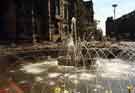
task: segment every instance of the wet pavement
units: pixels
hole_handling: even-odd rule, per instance
[[[13,68],[11,68],[8,72],[0,75],[5,81],[12,77],[12,79],[16,84],[21,85],[26,85],[26,88],[30,88],[25,91],[25,93],[129,93],[128,88],[129,87],[131,87],[131,93],[134,93],[135,79],[135,63],[133,62],[125,62],[124,60],[118,59],[97,59],[97,61],[92,65],[91,65],[89,69],[85,69],[85,67],[63,66],[62,65],[60,66],[58,65],[58,61],[54,59],[50,60],[49,60],[33,63],[25,63],[21,64],[17,67]],[[1,87],[5,87],[4,82],[2,82]],[[59,91],[66,91],[64,92],[57,92]]]

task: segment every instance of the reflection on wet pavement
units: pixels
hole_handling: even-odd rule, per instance
[[[60,91],[66,91],[61,93],[128,93],[128,86],[130,86],[134,87],[135,83],[135,63],[131,62],[126,62],[122,60],[118,59],[97,59],[97,60],[93,66],[92,64],[90,69],[81,68],[82,67],[64,66],[59,66],[57,60],[53,60],[35,63],[23,64],[21,65],[20,69],[15,69],[10,71],[14,80],[15,81],[19,84],[27,84],[32,88],[28,91],[25,93],[56,93],[54,92],[58,89],[60,89]],[[91,69],[93,67],[95,67],[95,69]],[[133,92],[133,87],[132,90]]]

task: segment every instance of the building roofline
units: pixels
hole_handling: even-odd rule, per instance
[[[134,15],[135,17],[135,10],[134,10],[130,12],[124,15],[123,15],[120,17],[116,19],[115,20],[115,21],[119,20],[123,20],[127,18],[129,18]]]

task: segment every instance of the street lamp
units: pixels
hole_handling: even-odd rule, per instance
[[[117,4],[113,4],[112,6],[114,9],[114,30],[115,34],[113,35],[116,35],[116,40],[118,38],[117,29],[117,25],[115,20],[116,16],[116,8],[118,5]]]
[[[113,4],[112,6],[114,9],[114,20],[116,17],[116,8],[118,5],[117,4]]]
[[[51,30],[51,0],[48,0],[48,7],[49,19],[49,39],[50,41],[52,37]]]

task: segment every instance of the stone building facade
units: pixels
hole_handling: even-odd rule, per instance
[[[0,19],[0,36],[1,34],[0,42],[10,43],[12,42],[16,43],[17,42],[32,42],[33,40],[33,38],[37,38],[41,40],[49,39],[47,38],[48,30],[48,18],[49,20],[48,13],[48,1],[46,0],[3,0],[1,3],[0,14],[1,12]]]
[[[135,11],[133,11],[129,13],[125,15],[124,15],[121,17],[117,19],[113,20],[113,18],[111,17],[107,18],[106,25],[106,29],[107,37],[110,37],[111,39],[115,38],[114,39],[123,41],[127,40],[125,41],[134,41],[135,39]]]
[[[84,39],[88,41],[94,39],[95,40],[97,36],[96,32],[97,34],[97,25],[95,19],[94,21],[94,16],[93,1],[91,0],[87,1],[80,2],[80,6],[79,4],[80,7],[78,16],[79,18],[78,19],[79,21],[78,28],[79,26],[78,30],[79,28],[79,32],[81,39],[85,40]]]
[[[78,12],[79,2],[84,2],[81,0],[4,0],[4,1],[0,3],[0,43],[2,42],[6,42],[7,44],[7,40],[10,44],[12,42],[16,43],[23,42],[39,42],[51,40],[52,41],[62,40],[71,30],[71,21],[72,17],[76,17],[80,22],[78,15]],[[91,17],[93,21],[93,13]],[[82,6],[84,5],[85,6],[83,3]]]

